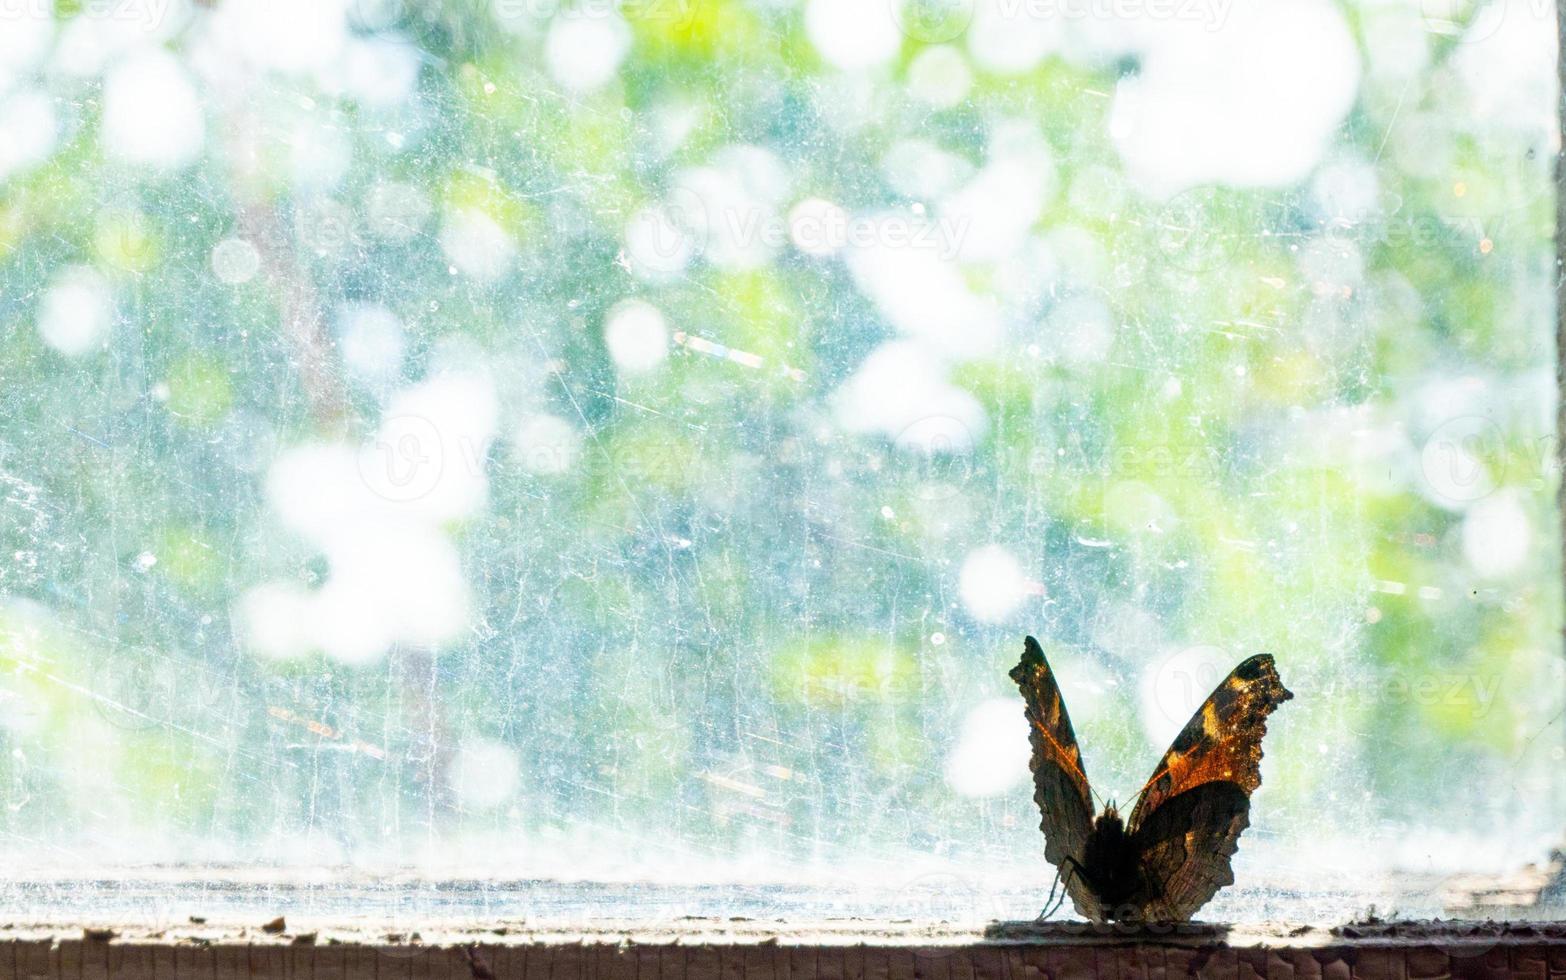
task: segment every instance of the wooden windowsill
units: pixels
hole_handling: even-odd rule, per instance
[[[732,980],[819,977],[843,980],[1057,980],[1070,977],[1261,977],[1419,980],[1423,978],[1525,976],[1546,980],[1566,976],[1566,923],[1392,922],[1330,928],[1273,926],[1232,928],[1196,924],[1173,929],[1136,930],[1067,923],[996,923],[978,930],[928,923],[833,919],[798,923],[695,919],[658,925],[605,922],[577,926],[505,923],[431,925],[402,935],[359,925],[296,922],[252,924],[200,922],[154,931],[118,930],[107,924],[9,926],[0,930],[0,980],[224,980],[228,978],[407,980]]]
[[[1339,926],[1251,923],[1134,929],[1074,922],[990,921],[979,896],[955,903],[967,919],[922,907],[905,894],[867,898],[799,885],[685,885],[422,877],[320,869],[307,873],[274,868],[141,868],[32,872],[13,870],[0,879],[0,980],[597,980],[733,980],[823,977],[833,980],[1049,980],[1093,976],[1135,977],[1196,975],[1344,980],[1364,976],[1394,980],[1515,975],[1566,980],[1566,921],[1542,921],[1561,912],[1558,906],[1509,907],[1507,915],[1533,916],[1537,921],[1419,920],[1361,922]],[[1276,907],[1312,915],[1308,892],[1257,889],[1228,889],[1209,913],[1259,916]],[[1039,898],[1030,891],[1007,899],[1004,908],[1030,909]],[[1429,894],[1436,881],[1410,880],[1405,894]]]

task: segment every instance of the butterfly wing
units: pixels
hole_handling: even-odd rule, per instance
[[[1141,866],[1150,886],[1143,918],[1176,921],[1187,920],[1221,888],[1233,882],[1231,862],[1240,834],[1248,826],[1249,796],[1260,784],[1260,763],[1267,716],[1280,704],[1294,696],[1283,686],[1271,655],[1262,654],[1245,660],[1215,689],[1175,739],[1142,792],[1126,826],[1141,851]]]
[[[1091,794],[1072,727],[1057,682],[1037,641],[1029,635],[1019,664],[1010,671],[1010,677],[1018,684],[1025,701],[1032,750],[1030,764],[1035,786],[1034,798],[1042,816],[1040,827],[1046,839],[1045,858],[1059,870],[1078,913],[1094,921],[1103,917],[1098,898],[1077,871],[1084,860],[1086,842],[1094,824]]]

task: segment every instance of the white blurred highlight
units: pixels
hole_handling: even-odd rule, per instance
[[[1023,782],[1028,776],[1029,746],[1021,702],[1015,697],[987,699],[971,708],[963,719],[956,741],[945,761],[945,780],[954,793],[967,797],[990,797],[1002,794]]]
[[[346,664],[374,663],[397,644],[434,649],[463,635],[471,616],[471,597],[457,549],[446,531],[447,524],[477,513],[487,498],[486,457],[498,422],[498,402],[492,381],[483,372],[440,373],[397,394],[389,401],[379,430],[370,442],[358,448],[338,443],[305,444],[285,451],[272,466],[266,483],[270,506],[284,523],[324,554],[329,570],[324,585],[313,593],[286,582],[266,583],[245,594],[235,608],[237,627],[251,650],[270,657],[297,657],[316,650]]]
[[[840,69],[857,70],[882,65],[894,57],[901,48],[903,37],[896,18],[902,0],[808,0],[805,11],[805,33],[825,61]]]
[[[961,104],[971,90],[973,77],[966,60],[958,49],[943,45],[929,46],[915,56],[908,68],[907,77],[908,89],[912,95],[936,109],[947,109]]]
[[[113,159],[158,170],[175,170],[193,163],[204,151],[205,123],[201,102],[186,71],[172,55],[158,48],[143,51],[118,64],[105,76],[101,136],[105,150]]]
[[[1053,198],[1057,185],[1052,154],[1041,133],[1030,123],[1012,121],[997,125],[989,140],[989,160],[975,176],[941,203],[940,212],[952,228],[961,229],[956,241],[959,257],[968,262],[1000,260],[1015,253],[1025,243],[1046,204]]]
[[[447,773],[450,789],[464,807],[481,810],[499,807],[511,801],[521,786],[520,764],[514,749],[498,741],[481,737],[472,737],[462,741]]]
[[[970,615],[981,622],[992,623],[1004,622],[1017,610],[1028,594],[1028,584],[1020,563],[1010,551],[999,545],[988,545],[970,551],[964,560],[959,575],[959,595]]]
[[[517,246],[511,235],[487,214],[474,209],[460,208],[448,214],[440,232],[440,243],[448,259],[458,271],[482,283],[496,282],[509,270],[517,252]]]
[[[24,172],[46,161],[56,148],[60,128],[54,102],[48,94],[40,90],[25,90],[6,98],[0,98],[0,182],[18,172]]]
[[[1140,678],[1139,689],[1141,704],[1140,720],[1151,744],[1161,747],[1170,743],[1206,698],[1239,662],[1240,658],[1220,647],[1208,645],[1193,645],[1169,650],[1146,666]]]
[[[1477,574],[1487,578],[1499,578],[1513,574],[1524,568],[1532,551],[1533,530],[1531,521],[1520,496],[1514,491],[1507,490],[1482,499],[1468,508],[1463,520],[1461,538],[1464,557]]]
[[[249,282],[259,271],[260,261],[259,251],[248,241],[240,238],[227,238],[215,245],[210,256],[210,262],[214,275],[222,282],[233,285]]]
[[[1032,70],[1044,57],[1060,48],[1063,38],[1063,25],[1059,17],[1033,11],[1030,4],[1020,4],[1010,0],[981,0],[975,8],[972,22],[967,32],[968,48],[977,64],[991,72],[1003,75],[1018,75]]]
[[[611,10],[595,9],[590,12],[560,14],[551,24],[545,45],[545,58],[551,78],[571,93],[586,94],[601,88],[613,78],[631,47],[631,31],[622,18]]]
[[[400,318],[383,304],[363,301],[342,304],[337,310],[335,331],[344,366],[352,377],[362,383],[373,386],[387,385],[400,378],[406,346],[405,330]]]
[[[612,308],[607,315],[604,333],[605,344],[611,357],[620,371],[627,374],[642,374],[656,369],[667,359],[669,332],[663,314],[653,305],[641,300],[625,300]]]
[[[898,215],[888,215],[875,219],[885,228],[866,244],[846,251],[846,260],[857,285],[893,326],[903,333],[919,339],[948,357],[964,360],[992,353],[1001,341],[1001,324],[995,299],[974,291],[957,261],[945,250],[947,234],[937,227],[929,230]],[[906,229],[921,237],[915,242]]]
[[[988,422],[982,406],[970,393],[948,382],[946,364],[923,345],[907,341],[891,341],[875,349],[856,372],[834,395],[834,412],[839,425],[851,432],[880,434],[895,440],[904,440],[904,434],[934,418],[941,420],[942,451],[968,453],[987,430]]]
[[[549,476],[567,473],[576,463],[581,452],[582,435],[567,420],[552,414],[541,413],[524,417],[513,435],[513,444],[524,468],[533,474]]]
[[[340,62],[348,35],[346,19],[347,0],[225,0],[211,16],[210,29],[215,42],[258,67],[289,74],[333,71]]]
[[[80,356],[98,347],[107,335],[113,319],[113,295],[108,281],[96,270],[86,266],[70,266],[56,273],[40,301],[37,316],[37,326],[41,339],[54,350],[69,356]]]
[[[1132,48],[1140,58],[1140,71],[1118,84],[1110,116],[1110,133],[1132,179],[1149,193],[1163,198],[1195,185],[1211,183],[1250,187],[1282,186],[1302,180],[1317,163],[1354,102],[1359,80],[1359,53],[1341,12],[1323,0],[1265,0],[1234,4],[1216,25],[1189,18],[1131,25]]]

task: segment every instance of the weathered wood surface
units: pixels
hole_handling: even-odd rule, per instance
[[[0,931],[0,980],[514,980],[1050,980],[1103,977],[1121,980],[1165,980],[1188,976],[1229,980],[1423,980],[1519,977],[1535,980],[1566,980],[1566,924],[1406,923],[1320,930],[1276,928],[1235,935],[1210,927],[1183,934],[1141,935],[1087,928],[999,926],[971,935],[934,927],[825,923],[817,942],[802,927],[769,936],[765,927],[691,923],[653,942],[637,938],[634,930],[550,931],[546,934],[516,927],[466,935],[445,931],[430,941],[375,942],[365,933],[291,930],[276,935],[249,928],[179,930],[180,934],[115,935],[101,928],[51,934],[45,926]]]

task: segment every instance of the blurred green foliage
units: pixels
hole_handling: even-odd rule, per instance
[[[879,106],[853,127],[833,124],[834,95],[858,85],[820,58],[793,3],[679,0],[679,18],[626,10],[629,49],[612,82],[581,96],[563,94],[545,64],[546,21],[510,32],[481,4],[392,7],[370,31],[416,51],[416,84],[394,107],[360,104],[304,75],[265,72],[203,101],[207,130],[200,160],[164,174],[124,164],[98,144],[104,82],[38,67],[62,121],[48,161],[0,182],[0,592],[0,820],[13,855],[254,860],[260,843],[304,835],[310,859],[399,862],[427,840],[549,841],[582,829],[610,834],[603,859],[639,860],[648,841],[712,859],[760,853],[778,861],[917,852],[999,864],[1041,853],[1022,775],[994,801],[955,793],[944,767],[975,705],[1015,696],[1006,677],[1025,631],[1039,634],[1062,676],[1095,781],[1107,795],[1134,792],[1160,750],[1144,723],[1174,652],[1215,647],[1219,660],[1271,649],[1298,698],[1276,718],[1255,823],[1268,841],[1511,827],[1520,854],[1562,817],[1560,577],[1552,434],[1551,215],[1547,152],[1498,137],[1458,94],[1450,39],[1431,38],[1429,63],[1405,80],[1370,74],[1323,159],[1373,174],[1375,206],[1334,225],[1307,182],[1277,188],[1201,187],[1164,200],[1121,174],[1106,97],[1137,65],[1048,57],[1020,76],[983,71],[955,106],[931,109],[906,93],[916,38],[869,83]],[[1056,239],[1057,280],[1041,280],[997,349],[955,364],[949,381],[976,399],[988,423],[970,452],[927,456],[840,424],[837,393],[896,329],[841,261],[785,249],[747,269],[695,259],[675,276],[640,276],[626,259],[628,222],[727,146],[760,145],[787,165],[791,201],[821,196],[856,212],[910,207],[882,164],[893,144],[917,136],[979,167],[998,119],[1033,124],[1054,156],[1056,185],[1031,233]],[[290,446],[369,440],[398,393],[455,360],[484,367],[499,399],[500,438],[475,450],[488,493],[479,510],[442,521],[472,595],[467,629],[441,644],[401,643],[369,663],[258,656],[237,624],[242,596],[269,581],[316,593],[333,579],[332,563],[269,504],[268,472]],[[70,357],[40,340],[40,307],[58,269],[93,268],[112,289],[113,323],[92,350]],[[762,359],[764,370],[671,343],[666,363],[643,375],[617,369],[604,324],[627,296],[654,302],[672,329]],[[358,300],[383,305],[401,322],[407,347],[391,378],[365,380],[346,369],[333,311]],[[988,621],[965,604],[961,571],[973,550],[994,543],[1019,558],[1027,592],[1011,614]],[[1107,354],[1078,360],[1050,353],[1073,280],[1106,308],[1117,329]],[[502,275],[487,279],[458,270],[445,236],[455,213],[481,214],[515,247]],[[451,774],[474,739],[510,748],[520,779],[504,802],[476,805]],[[508,434],[538,412],[567,420],[581,441],[558,471],[539,470]],[[345,171],[323,188],[290,176],[301,124],[321,125],[349,149]],[[1387,145],[1413,117],[1438,123],[1447,165],[1409,173]],[[256,247],[258,271],[239,282],[214,276],[214,249],[236,236]],[[1483,467],[1489,491],[1454,500],[1427,478],[1441,466]],[[207,9],[160,46],[196,66]],[[962,271],[976,294],[1003,291],[1003,262],[971,262]],[[1443,425],[1477,415],[1484,424],[1448,457]],[[393,191],[410,199],[402,235],[376,217]],[[1326,253],[1358,268],[1340,280],[1302,265]],[[1496,542],[1476,515],[1498,502],[1510,537]],[[1492,547],[1521,557],[1484,564]]]

